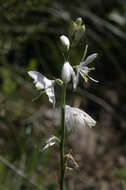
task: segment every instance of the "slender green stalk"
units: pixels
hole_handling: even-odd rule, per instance
[[[61,101],[61,137],[60,152],[60,157],[61,161],[60,165],[61,163],[60,170],[61,170],[60,173],[61,171],[60,178],[60,190],[64,190],[64,183],[65,167],[64,152],[65,136],[65,106],[66,102],[65,104],[66,100],[66,84],[63,80],[62,90]],[[70,60],[69,59],[70,54],[72,46],[71,45],[73,41],[74,38],[72,37],[70,40],[71,44],[70,42],[70,47],[66,55],[66,61]]]
[[[64,190],[64,183],[65,167],[64,155],[64,151],[65,135],[65,107],[66,91],[66,84],[67,83],[63,82],[62,89],[61,104],[61,141],[60,148],[60,152],[61,166],[60,165],[61,169],[60,167],[61,172],[60,177],[60,190]]]

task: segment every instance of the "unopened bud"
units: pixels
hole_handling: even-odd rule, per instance
[[[84,25],[80,26],[79,30],[76,32],[74,38],[72,46],[76,46],[84,34],[85,32],[85,25],[83,24]]]
[[[70,34],[73,38],[71,46],[74,47],[76,46],[84,34],[85,32],[85,24],[83,24],[83,21],[81,17],[78,18],[74,21],[72,21],[70,30]]]
[[[84,34],[85,30],[85,26],[84,23],[81,27],[81,30]]]
[[[77,22],[76,24],[73,20],[72,24],[72,28],[73,32],[75,32],[79,29],[78,28]]]
[[[78,26],[81,26],[83,22],[82,18],[80,17],[75,20],[75,21]]]
[[[69,50],[70,42],[68,38],[68,37],[65,36],[65,35],[61,35],[63,36],[60,36],[60,40],[64,49],[66,49],[68,51]]]
[[[79,43],[80,38],[81,39],[85,32],[85,25],[82,25],[76,34],[76,38],[78,39],[76,39]]]
[[[71,77],[71,71],[69,62],[65,62],[63,66],[61,74],[62,80],[66,82],[67,83],[70,81]]]

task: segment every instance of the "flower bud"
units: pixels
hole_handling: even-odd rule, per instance
[[[61,74],[62,80],[66,82],[67,83],[70,81],[71,77],[71,71],[70,67],[71,67],[69,63],[70,62],[65,62],[62,69]]]
[[[79,42],[80,38],[81,39],[85,32],[85,25],[82,25],[76,34],[76,38],[75,36],[76,40],[77,41]]]
[[[78,30],[78,26],[76,22],[72,21],[72,25],[71,25],[73,32],[77,32]]]
[[[75,21],[78,26],[81,26],[83,22],[81,17],[78,17]]]
[[[63,36],[60,36],[60,40],[64,49],[68,51],[69,49],[70,43],[68,37],[65,36],[65,35],[61,35]]]
[[[76,46],[84,34],[85,32],[85,25],[80,26],[79,28],[75,33],[74,39],[72,45],[74,48]]]
[[[84,34],[85,32],[85,24],[84,26],[83,21],[81,17],[78,18],[74,21],[72,21],[70,29],[70,36],[74,38],[73,39],[71,46],[74,47],[76,46]]]
[[[83,33],[84,35],[85,31],[85,27],[84,23],[81,27],[81,29],[80,29]]]

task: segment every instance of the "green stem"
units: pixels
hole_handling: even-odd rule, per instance
[[[60,190],[64,190],[64,183],[65,167],[64,155],[64,151],[65,135],[65,107],[66,91],[66,84],[67,83],[63,82],[62,89],[61,104],[61,139],[60,150],[60,154],[61,164],[60,168],[61,166],[60,170],[61,168],[60,181]]]

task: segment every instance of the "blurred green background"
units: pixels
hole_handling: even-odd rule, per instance
[[[59,158],[58,147],[53,148],[43,153],[39,151],[41,146],[46,139],[57,132],[59,125],[60,93],[60,88],[57,87],[56,104],[57,109],[53,110],[46,96],[41,96],[41,98],[34,102],[31,100],[38,95],[30,77],[26,73],[30,70],[37,70],[44,74],[49,78],[60,77],[61,68],[63,63],[63,59],[59,47],[59,36],[63,34],[67,35],[70,22],[78,17],[82,17],[86,27],[86,32],[80,44],[74,49],[71,56],[72,64],[78,64],[83,52],[86,42],[89,46],[88,54],[96,52],[100,55],[95,63],[96,69],[92,76],[100,81],[98,85],[91,82],[86,86],[82,80],[76,92],[71,91],[71,86],[68,86],[67,97],[67,104],[79,107],[91,115],[97,122],[97,126],[91,130],[86,128],[78,133],[69,134],[67,138],[66,149],[66,154],[71,148],[76,161],[79,165],[78,169],[72,172],[67,173],[65,178],[66,190],[107,190],[111,189],[115,190],[126,189],[126,90],[126,0],[111,0],[107,1],[103,0],[72,0],[60,0],[24,0],[1,0],[0,4],[0,104],[0,190],[58,190]]]

